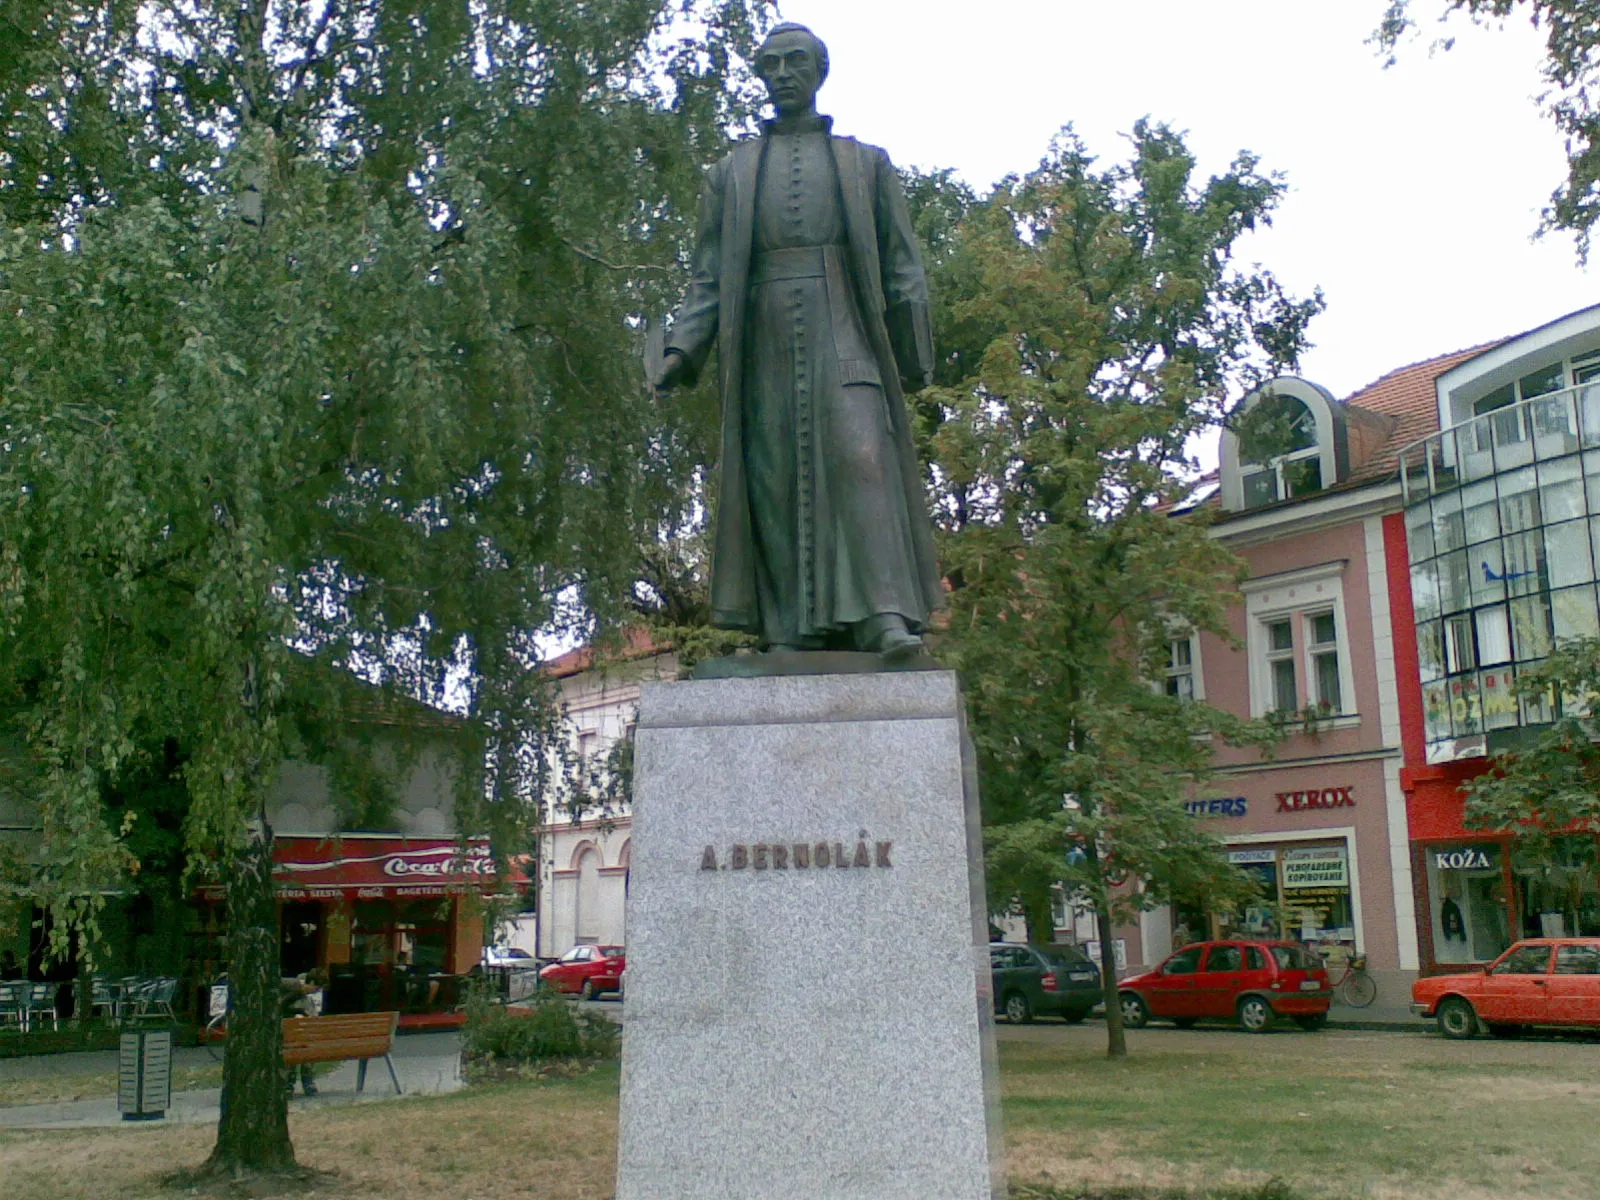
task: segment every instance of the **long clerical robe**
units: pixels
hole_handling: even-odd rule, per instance
[[[917,630],[943,599],[921,481],[906,418],[902,389],[924,384],[933,368],[925,276],[898,178],[884,151],[830,134],[826,117],[796,126],[769,122],[762,136],[740,144],[709,171],[702,194],[693,278],[667,342],[697,375],[715,342],[719,350],[722,390],[722,465],[712,572],[712,614],[717,625],[758,633],[767,643],[807,646],[848,645],[851,627],[883,614],[898,614]]]

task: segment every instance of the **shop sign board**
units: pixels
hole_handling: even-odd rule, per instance
[[[1185,809],[1191,816],[1202,817],[1212,816],[1243,817],[1248,815],[1248,798],[1241,796],[1193,800],[1185,803]]]
[[[1492,845],[1436,848],[1430,851],[1435,869],[1443,871],[1467,871],[1490,870],[1497,868],[1499,847]]]
[[[1289,849],[1283,852],[1283,888],[1290,889],[1346,887],[1350,884],[1346,848],[1337,846]]]
[[[1227,855],[1228,860],[1231,864],[1238,865],[1272,863],[1276,862],[1276,851],[1270,847],[1260,849],[1244,849],[1230,850]]]
[[[1277,812],[1291,812],[1330,809],[1357,806],[1353,794],[1353,786],[1337,786],[1276,793]]]

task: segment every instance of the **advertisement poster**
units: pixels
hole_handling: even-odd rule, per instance
[[[1345,846],[1284,850],[1282,857],[1282,882],[1284,890],[1334,888],[1344,888],[1349,886],[1348,865]],[[1289,903],[1297,903],[1298,899],[1285,898]]]

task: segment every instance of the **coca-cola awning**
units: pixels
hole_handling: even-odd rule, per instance
[[[279,899],[377,899],[413,896],[436,896],[465,891],[491,891],[502,885],[516,886],[527,882],[527,877],[514,862],[506,877],[497,876],[486,839],[473,840],[464,847],[452,839],[427,839],[344,836],[324,838],[280,838],[274,842],[274,872]],[[208,887],[201,890],[207,899],[221,898],[222,888]]]

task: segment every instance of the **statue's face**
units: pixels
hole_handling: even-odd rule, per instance
[[[778,113],[784,116],[804,113],[810,110],[822,81],[821,65],[812,39],[803,33],[787,32],[768,38],[757,54],[756,69],[768,89],[770,99]]]

